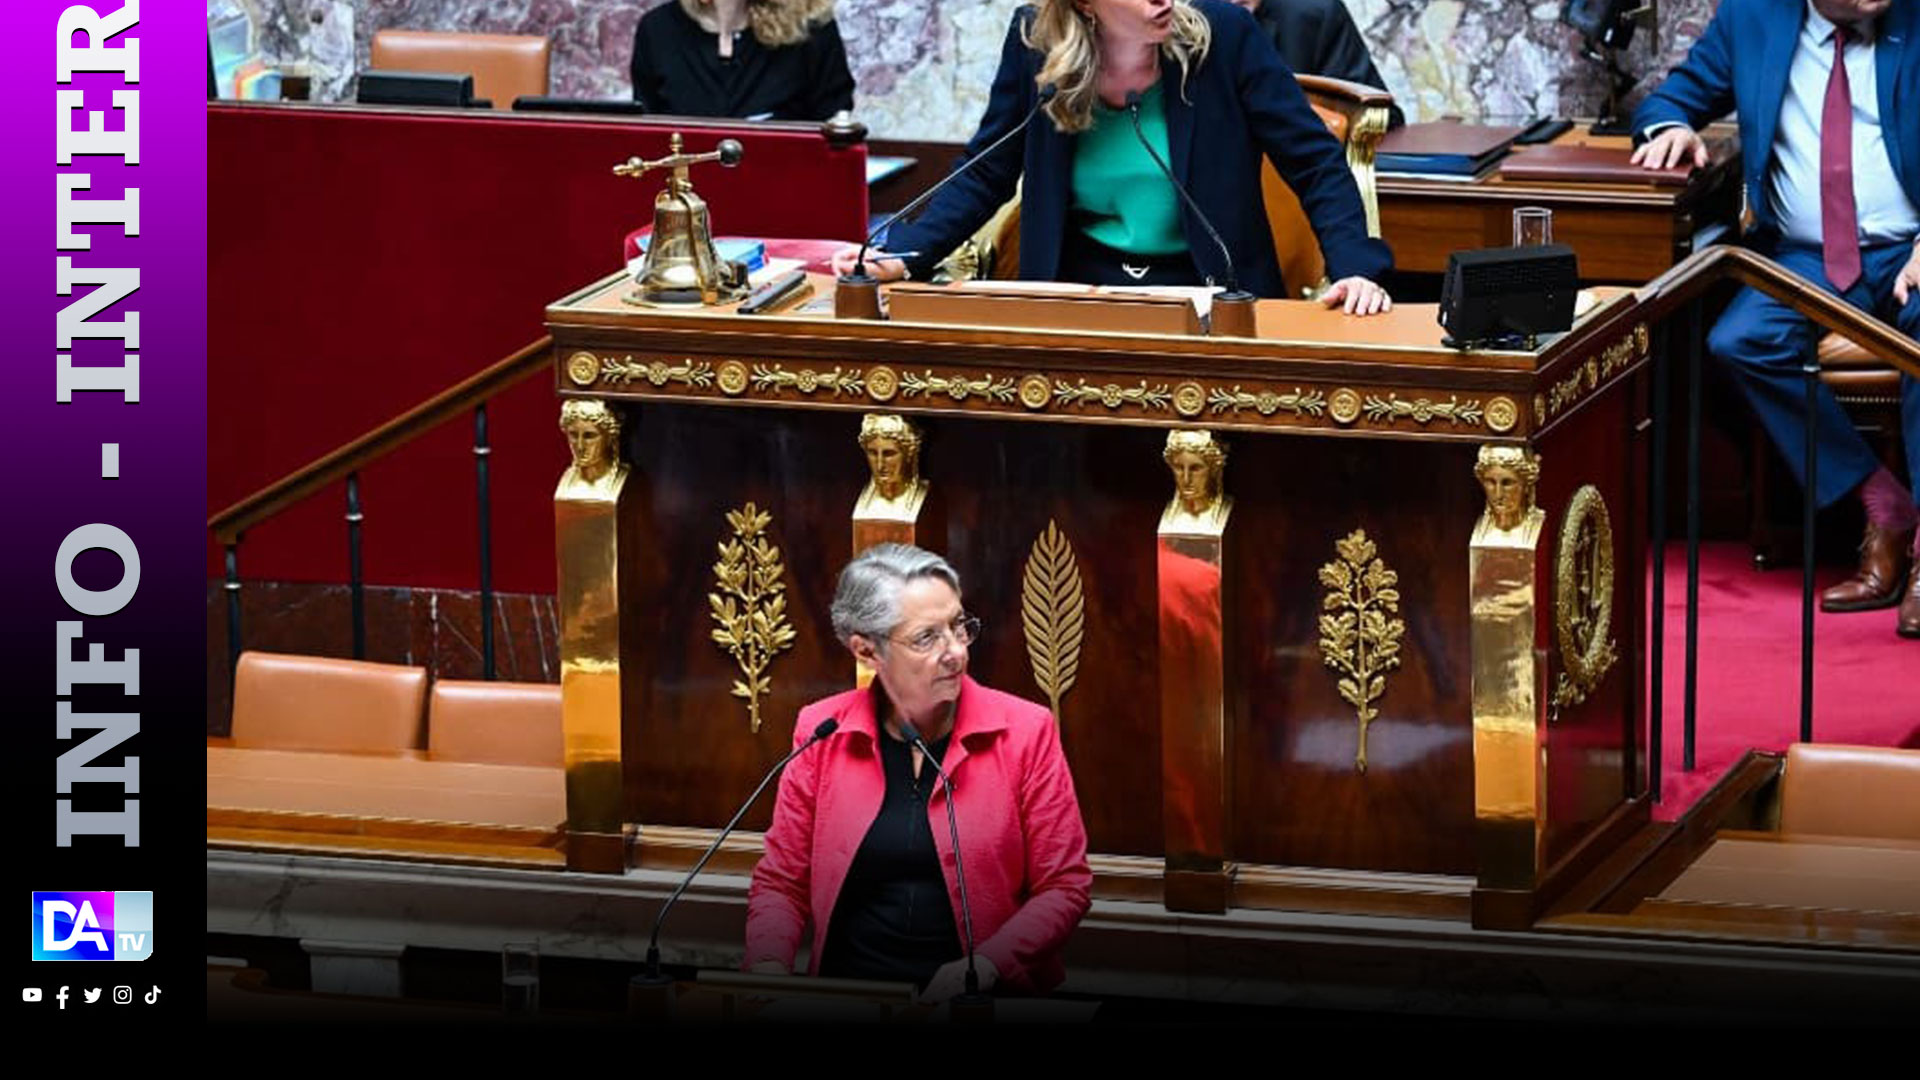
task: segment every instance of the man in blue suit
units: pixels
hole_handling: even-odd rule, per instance
[[[1752,226],[1746,242],[1796,273],[1914,337],[1920,330],[1920,96],[1920,0],[1724,0],[1691,54],[1636,111],[1633,127],[1642,143],[1633,159],[1653,169],[1708,158],[1695,128],[1737,108]],[[1878,461],[1823,385],[1816,406],[1818,460],[1815,497],[1821,507],[1856,493],[1866,506],[1868,524],[1859,570],[1852,579],[1822,593],[1822,609],[1843,612],[1899,605],[1897,633],[1920,638],[1920,514],[1911,491]],[[1805,424],[1802,364],[1813,331],[1808,319],[1752,288],[1743,288],[1707,337],[1709,350],[1733,370],[1764,426],[1798,474],[1802,469]],[[1903,376],[1901,419],[1910,483],[1920,479],[1920,382]]]

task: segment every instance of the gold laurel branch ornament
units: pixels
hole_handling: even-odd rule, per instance
[[[1325,666],[1342,675],[1337,684],[1341,698],[1356,708],[1360,727],[1355,769],[1363,773],[1367,770],[1367,728],[1379,713],[1375,705],[1386,689],[1385,673],[1399,667],[1406,623],[1398,617],[1400,602],[1396,572],[1387,567],[1363,529],[1357,529],[1335,545],[1339,558],[1322,565],[1317,578],[1328,591],[1323,598],[1319,646]]]
[[[1075,684],[1084,634],[1084,596],[1075,552],[1052,519],[1034,544],[1024,570],[1022,593],[1022,623],[1035,682],[1047,695],[1057,723],[1061,715],[1061,701]]]
[[[751,731],[757,733],[761,727],[760,699],[772,690],[769,668],[778,654],[792,647],[797,634],[787,618],[783,558],[781,551],[765,537],[772,516],[751,502],[725,515],[734,536],[717,544],[719,558],[712,568],[719,592],[709,593],[710,614],[716,626],[711,635],[714,642],[735,659],[743,677],[733,683],[731,694],[748,701]]]

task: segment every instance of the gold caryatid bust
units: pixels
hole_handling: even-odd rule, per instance
[[[569,399],[562,406],[559,425],[567,440],[573,461],[561,479],[558,497],[603,496],[615,490],[628,468],[619,458],[621,424],[619,418],[603,401],[591,399]]]
[[[1170,431],[1163,454],[1174,480],[1175,492],[1163,513],[1159,529],[1162,533],[1218,535],[1224,530],[1232,500],[1223,494],[1223,475],[1228,449],[1207,430],[1188,430]]]
[[[928,482],[919,476],[918,463],[922,435],[911,423],[896,414],[867,414],[863,418],[858,440],[870,468],[870,478],[855,507],[854,517],[910,521],[915,519],[927,493]]]
[[[1535,505],[1535,491],[1540,472],[1540,464],[1537,456],[1523,447],[1489,445],[1480,447],[1473,473],[1484,489],[1486,500],[1486,519],[1492,527],[1504,531],[1512,531],[1537,520],[1542,514]]]

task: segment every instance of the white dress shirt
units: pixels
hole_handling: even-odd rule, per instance
[[[1777,125],[1766,188],[1770,207],[1788,240],[1819,246],[1822,237],[1820,185],[1821,121],[1833,59],[1835,25],[1809,4],[1790,64],[1788,83]],[[1872,29],[1868,26],[1867,37],[1850,40],[1844,54],[1852,106],[1852,165],[1856,213],[1862,245],[1912,239],[1920,232],[1920,215],[1896,178],[1882,132]]]

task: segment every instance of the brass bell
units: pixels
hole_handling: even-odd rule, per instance
[[[737,301],[749,291],[747,268],[741,263],[722,259],[714,248],[706,202],[695,193],[688,177],[688,166],[716,161],[728,167],[738,164],[743,152],[738,140],[720,139],[715,151],[704,154],[684,154],[682,134],[675,132],[670,137],[670,155],[651,162],[635,157],[614,168],[614,174],[637,178],[654,169],[672,169],[670,178],[655,200],[653,229],[630,301],[648,304],[719,304]]]

